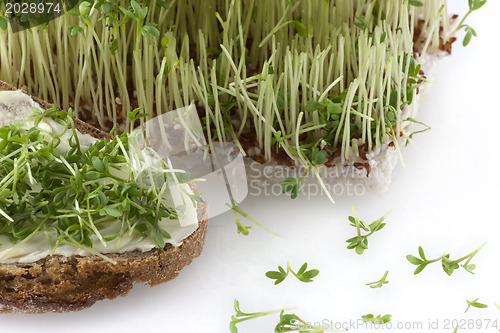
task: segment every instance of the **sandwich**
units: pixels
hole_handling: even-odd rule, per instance
[[[0,82],[0,167],[1,180],[0,205],[0,312],[20,312],[31,313],[75,311],[89,307],[97,301],[126,295],[136,282],[153,286],[174,279],[186,265],[201,254],[207,229],[207,206],[196,193],[196,187],[182,170],[173,170],[163,161],[143,158],[147,148],[136,148],[132,134],[111,135],[71,117],[71,112],[62,112],[46,103],[4,83]]]

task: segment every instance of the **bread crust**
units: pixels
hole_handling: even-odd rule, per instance
[[[133,287],[135,281],[153,286],[173,279],[178,276],[182,268],[188,265],[197,257],[201,255],[205,240],[208,224],[208,208],[205,201],[197,204],[197,210],[199,225],[197,230],[183,241],[179,247],[168,244],[162,249],[156,248],[146,252],[136,250],[123,253],[105,254],[117,263],[114,264],[95,255],[66,257],[58,255],[50,256],[31,263],[0,263],[0,313],[11,313],[18,312],[29,313],[62,312],[78,311],[91,306],[98,300],[109,299],[127,295]],[[75,126],[80,132],[91,135],[100,139],[110,139],[109,134],[76,119]],[[0,90],[18,90],[4,82],[0,81]],[[51,105],[34,97],[31,97],[45,109],[49,109]],[[190,184],[192,190],[196,192],[196,185]]]
[[[44,258],[32,263],[20,263],[0,264],[0,313],[7,313],[21,312],[26,313],[61,312],[77,311],[92,306],[97,300],[110,299],[127,295],[133,287],[134,282],[139,282],[153,286],[173,279],[178,276],[182,268],[190,264],[194,258],[201,255],[207,232],[207,208],[205,203],[200,203],[198,207],[199,228],[183,241],[182,245],[177,248],[168,243],[163,249],[156,248],[147,252],[142,252],[138,250],[126,252],[122,254],[105,254],[110,258],[116,261],[116,265],[95,255],[66,257],[58,255]]]

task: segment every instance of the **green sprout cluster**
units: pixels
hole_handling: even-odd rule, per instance
[[[152,239],[158,247],[163,248],[170,235],[157,223],[163,219],[178,219],[183,212],[182,207],[168,207],[163,195],[168,184],[174,181],[168,171],[156,172],[152,168],[134,171],[131,160],[134,149],[135,142],[132,134],[125,133],[113,137],[111,141],[98,140],[87,148],[81,147],[73,120],[71,109],[68,113],[54,109],[35,111],[30,118],[34,126],[16,123],[0,128],[0,234],[8,237],[13,244],[12,250],[40,234],[51,233],[57,236],[55,243],[49,245],[53,251],[61,244],[70,245],[104,257],[93,249],[94,241],[105,243],[121,236],[136,233],[143,237]],[[53,133],[38,125],[42,120],[52,119],[64,127],[61,133]],[[121,226],[116,234],[108,234],[102,231],[117,223]],[[65,151],[61,146],[63,140],[69,142],[69,150]],[[131,114],[132,121],[139,116],[136,111]],[[177,180],[185,178],[184,174],[178,174]],[[69,138],[62,138],[67,132],[72,134]]]
[[[244,152],[251,147],[260,147],[263,161],[271,160],[276,150],[297,164],[309,167],[316,163],[327,163],[322,155],[339,156],[344,160],[353,159],[363,150],[368,152],[383,144],[396,143],[399,137],[408,135],[406,125],[411,116],[405,112],[425,80],[417,60],[419,56],[438,48],[440,38],[447,36],[449,21],[443,1],[341,0],[320,1],[298,0],[261,0],[239,1],[235,0],[183,1],[96,0],[79,2],[69,13],[40,26],[16,33],[9,26],[7,17],[3,17],[0,24],[0,45],[7,45],[0,50],[0,79],[28,90],[35,95],[66,110],[72,107],[76,117],[108,130],[116,124],[126,128],[128,111],[143,106],[148,114],[155,115],[193,104],[198,108],[209,141],[234,141]],[[294,194],[294,184],[285,187]]]

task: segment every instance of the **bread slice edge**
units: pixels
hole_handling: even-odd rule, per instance
[[[179,275],[180,271],[202,253],[208,226],[208,208],[206,202],[197,204],[197,212],[199,225],[197,230],[185,239],[179,247],[168,244],[162,249],[156,248],[146,252],[136,250],[123,253],[105,254],[117,263],[114,264],[95,255],[66,257],[61,255],[50,256],[31,263],[0,263],[0,313],[33,313],[78,311],[90,307],[98,300],[111,299],[128,294],[136,281],[153,286],[172,280]],[[75,120],[75,127],[83,134],[89,134],[99,139],[109,139],[109,134],[79,120]],[[35,97],[31,96],[44,110],[53,106]],[[0,90],[17,90],[16,88],[0,80]],[[190,184],[192,190],[196,192],[196,185]]]

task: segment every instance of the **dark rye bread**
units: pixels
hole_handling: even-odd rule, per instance
[[[95,255],[87,256],[74,256],[68,257],[56,255],[47,257],[32,263],[0,263],[0,312],[7,313],[18,312],[33,313],[77,311],[89,307],[99,300],[108,299],[127,295],[133,286],[134,282],[139,282],[153,286],[173,279],[178,276],[182,268],[191,263],[195,257],[200,256],[204,245],[207,228],[208,211],[206,203],[198,203],[198,216],[199,226],[196,231],[183,241],[182,245],[177,248],[168,243],[163,249],[156,248],[147,252],[133,251],[105,255],[114,260],[116,264],[111,263]],[[80,132],[92,135],[97,138],[104,139],[109,138],[108,134],[80,121],[75,121],[75,125]],[[16,89],[0,80],[0,90],[16,90]],[[51,105],[36,98],[32,98],[45,109],[50,108]],[[191,183],[191,187],[195,192],[196,186]]]

